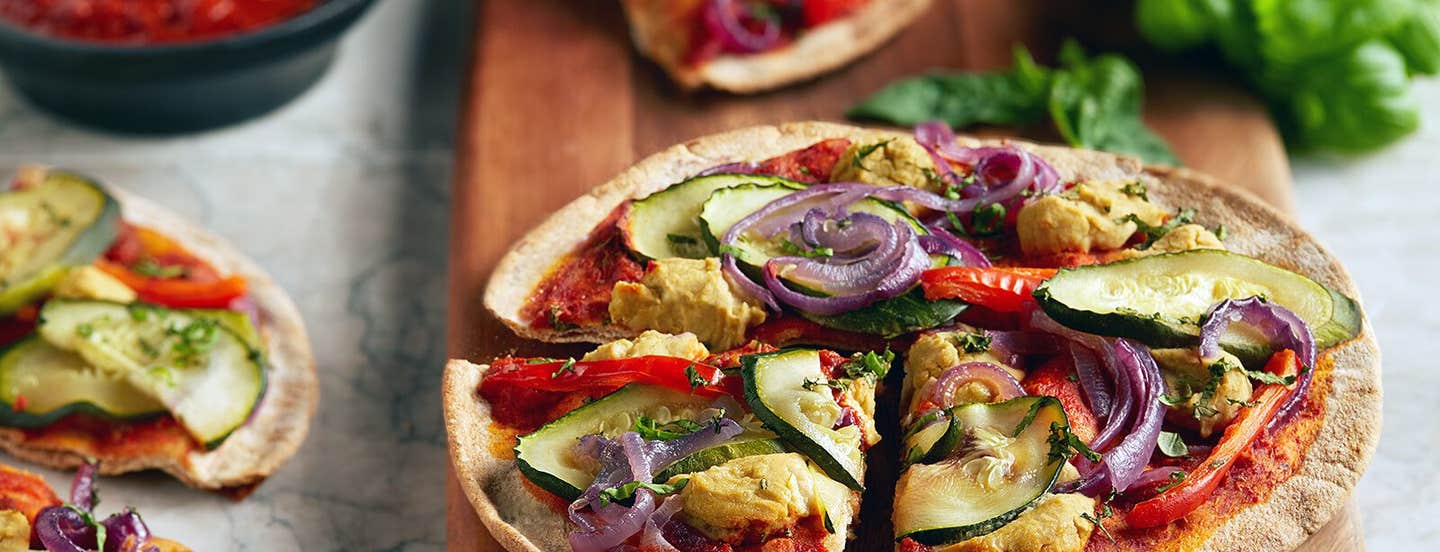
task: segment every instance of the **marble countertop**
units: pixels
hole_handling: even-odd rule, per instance
[[[73,167],[155,200],[207,225],[265,266],[295,298],[308,323],[320,367],[322,403],[301,453],[243,503],[189,490],[158,473],[103,480],[104,511],[134,504],[158,532],[204,550],[440,550],[444,542],[444,442],[438,384],[444,352],[447,238],[455,111],[461,91],[468,2],[381,1],[346,40],[345,52],[328,77],[299,101],[260,121],[202,135],[171,138],[132,138],[94,133],[53,121],[0,87],[0,174],[34,162]],[[1440,295],[1415,292],[1440,275],[1440,225],[1433,223],[1440,200],[1431,171],[1440,148],[1440,81],[1416,87],[1427,109],[1423,131],[1394,148],[1366,157],[1293,159],[1301,221],[1344,260],[1358,281],[1385,354],[1384,378],[1386,434],[1357,495],[1371,550],[1440,548],[1440,472],[1419,469],[1440,445],[1440,418],[1427,410],[1440,392],[1440,373],[1428,361],[1440,356]],[[47,472],[56,488],[68,489],[67,475]]]

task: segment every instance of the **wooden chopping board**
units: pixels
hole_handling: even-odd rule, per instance
[[[646,155],[699,135],[750,125],[812,119],[838,120],[847,107],[894,79],[935,68],[998,69],[1010,66],[1012,44],[1023,42],[1044,61],[1068,31],[1045,1],[937,0],[929,13],[885,48],[840,71],[807,83],[759,96],[741,97],[710,93],[686,95],[673,88],[659,69],[634,55],[617,3],[597,0],[479,0],[468,96],[461,125],[452,217],[448,351],[450,356],[483,361],[519,349],[530,355],[575,355],[580,348],[524,343],[485,311],[480,298],[492,268],[513,242],[553,211]],[[1261,105],[1234,86],[1200,76],[1161,71],[1147,70],[1146,121],[1170,142],[1186,165],[1248,190],[1282,208],[1293,209],[1290,173],[1282,142]],[[481,525],[455,479],[453,467],[447,466],[447,534],[450,551],[500,551]],[[1302,548],[1314,551],[1358,550],[1364,547],[1353,503]],[[869,524],[889,517],[882,503],[872,500],[860,517]],[[852,543],[851,550],[888,550],[888,541]]]

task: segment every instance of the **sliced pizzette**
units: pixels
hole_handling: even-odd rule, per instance
[[[890,358],[872,353],[845,356],[826,350],[801,348],[779,350],[758,344],[713,356],[690,334],[672,335],[648,332],[635,339],[609,343],[580,359],[502,358],[485,367],[454,360],[446,370],[446,409],[452,449],[467,493],[494,535],[512,550],[609,550],[631,545],[643,550],[695,549],[702,545],[737,549],[843,550],[856,521],[865,470],[865,451],[879,440],[873,420],[875,386],[888,370]]]
[[[661,66],[678,84],[688,89],[708,87],[739,93],[757,92],[808,79],[844,65],[876,49],[928,9],[931,0],[809,0],[793,1],[753,0],[624,0],[623,4],[634,42],[641,53]]]
[[[305,436],[317,402],[317,383],[307,338],[295,306],[264,272],[216,237],[144,201],[107,188],[86,177],[60,170],[28,168],[0,193],[0,413],[0,448],[19,458],[63,469],[98,459],[101,473],[115,474],[148,469],[162,469],[191,486],[244,496],[294,454]]]

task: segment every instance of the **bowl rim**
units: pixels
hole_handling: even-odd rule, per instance
[[[0,19],[0,43],[30,49],[42,49],[80,55],[117,57],[140,56],[153,56],[158,54],[199,55],[210,53],[228,53],[262,47],[291,36],[301,35],[312,29],[323,27],[328,23],[360,14],[377,0],[324,0],[321,4],[294,17],[249,31],[210,39],[177,43],[145,44],[111,43],[52,36],[32,31],[12,21]]]

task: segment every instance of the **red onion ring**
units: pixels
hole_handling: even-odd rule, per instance
[[[64,506],[51,506],[40,511],[36,518],[34,528],[35,535],[48,552],[89,552],[97,548],[97,532],[77,510]]]
[[[1114,400],[1107,384],[1099,369],[1099,363],[1094,354],[1087,349],[1073,342],[1069,342],[1067,348],[1074,364],[1081,389],[1084,393],[1087,401],[1098,418],[1104,419],[1108,416]]]
[[[683,508],[683,500],[678,496],[672,495],[663,500],[644,526],[640,543],[640,549],[649,552],[653,551],[664,552],[680,552],[664,535],[663,530],[673,517],[677,513]]]
[[[1200,332],[1199,354],[1203,364],[1208,365],[1219,360],[1221,353],[1220,341],[1231,324],[1240,322],[1256,329],[1275,346],[1294,351],[1298,356],[1303,368],[1296,377],[1296,387],[1274,418],[1275,421],[1287,419],[1306,396],[1312,379],[1317,355],[1313,335],[1304,320],[1291,311],[1277,304],[1266,302],[1257,296],[1244,299],[1226,299],[1212,307],[1207,313]]]
[[[652,481],[655,473],[689,454],[725,442],[744,431],[733,419],[723,418],[682,438],[666,441],[646,441],[636,432],[626,432],[614,441],[597,435],[583,436],[576,445],[577,454],[599,459],[601,468],[595,482],[567,509],[570,519],[578,528],[568,536],[573,549],[579,552],[598,552],[618,546],[643,529],[657,505],[653,492],[643,488],[636,491],[633,506],[627,507],[617,504],[597,508],[600,491],[633,481]],[[584,511],[588,507],[595,515],[587,515]]]
[[[87,512],[92,510],[95,504],[96,495],[95,490],[95,481],[98,474],[98,462],[85,462],[79,466],[73,477],[70,493],[70,503]]]
[[[1055,337],[1045,333],[1025,331],[1000,331],[986,330],[986,334],[990,339],[990,350],[1011,366],[1019,365],[1022,356],[1031,355],[1046,355],[1059,353],[1060,344]]]
[[[776,257],[767,262],[762,273],[767,289],[781,301],[800,310],[814,314],[829,315],[856,310],[878,301],[900,295],[915,285],[923,271],[932,265],[929,258],[916,240],[913,232],[905,222],[893,224],[880,217],[866,213],[856,213],[850,216],[851,224],[832,233],[821,233],[816,243],[822,246],[833,241],[827,236],[837,236],[833,243],[852,242],[855,235],[879,241],[867,252],[837,251],[836,255],[825,258],[793,257]],[[824,297],[808,295],[790,289],[779,277],[782,272],[787,280],[831,295]]]
[[[940,377],[928,385],[929,389],[923,396],[941,410],[954,406],[953,395],[962,385],[973,382],[981,383],[994,393],[996,402],[1026,395],[1022,386],[1008,371],[991,362],[978,361],[963,363],[947,369]]]
[[[975,246],[969,242],[958,237],[936,224],[932,224],[928,228],[931,234],[919,237],[920,243],[928,253],[948,255],[958,260],[961,266],[988,268],[992,266],[988,257]]]
[[[719,38],[724,51],[738,53],[753,53],[768,50],[778,45],[781,37],[781,26],[778,21],[756,18],[742,5],[738,4],[733,0],[712,0],[705,5],[702,14],[702,20],[709,33],[714,37]],[[758,33],[751,30],[741,18],[746,17],[761,24],[761,29]]]
[[[106,528],[106,538],[102,552],[140,552],[141,547],[151,536],[150,531],[138,513],[132,509],[127,508],[124,512],[114,514],[100,523]],[[131,546],[124,546],[128,541]]]
[[[1158,367],[1145,346],[1127,339],[1110,340],[1070,329],[1054,321],[1037,309],[1031,317],[1032,326],[1064,337],[1098,354],[1102,360],[1101,365],[1114,380],[1117,398],[1091,448],[1103,454],[1102,467],[1061,488],[1061,492],[1081,492],[1092,495],[1099,492],[1107,483],[1117,491],[1125,491],[1146,466],[1153,450],[1157,445],[1164,413],[1164,405],[1158,400],[1165,389]],[[1120,441],[1111,448],[1110,443],[1118,436]]]

